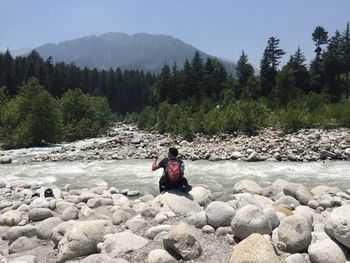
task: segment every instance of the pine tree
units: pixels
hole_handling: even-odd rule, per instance
[[[305,62],[306,60],[304,55],[299,46],[297,50],[290,58],[290,59],[287,64],[290,70],[292,71],[296,88],[304,92],[304,93],[308,93],[309,91],[309,77],[307,69]]]
[[[241,55],[238,61],[237,60],[236,70],[236,74],[239,81],[240,88],[246,86],[249,78],[251,76],[254,74],[254,70],[252,65],[248,63],[248,57],[243,50]]]
[[[261,87],[261,92],[263,96],[269,96],[272,90],[276,83],[277,68],[280,63],[280,58],[286,53],[278,47],[279,43],[279,39],[275,38],[276,37],[272,37],[268,39],[268,44],[264,51],[262,60],[260,64],[261,70],[260,69]]]
[[[343,67],[342,72],[346,73],[345,74],[345,93],[346,101],[349,97],[350,90],[349,86],[349,82],[350,62],[350,28],[349,21],[343,34],[342,41],[342,65]]]

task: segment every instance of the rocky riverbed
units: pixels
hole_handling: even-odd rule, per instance
[[[157,154],[166,154],[168,147],[173,146],[179,148],[182,159],[201,160],[209,160],[213,161],[226,160],[263,161],[267,160],[282,161],[308,161],[331,160],[350,160],[350,129],[322,130],[314,129],[304,130],[291,134],[285,134],[281,131],[269,129],[261,130],[256,136],[248,136],[242,133],[210,135],[196,134],[190,142],[180,136],[174,137],[167,134],[150,133],[139,129],[132,125],[117,122],[114,127],[110,128],[104,137],[94,139],[57,145],[48,153],[38,154],[31,159],[35,161],[61,161],[108,160],[142,159],[151,158]],[[11,151],[7,151],[5,154],[11,155]]]
[[[284,262],[289,263],[320,263],[324,262],[341,263],[349,262],[350,244],[350,189],[343,191],[335,187],[319,186],[309,189],[301,185],[278,179],[270,185],[263,188],[252,181],[244,180],[235,184],[232,190],[232,194],[228,194],[225,201],[214,200],[209,190],[203,187],[196,187],[188,194],[174,191],[155,196],[125,189],[119,190],[114,187],[104,186],[85,189],[54,188],[54,197],[44,197],[45,188],[35,184],[11,185],[0,181],[0,262],[19,263],[82,262],[80,263],[113,262],[123,263],[128,262],[222,262],[239,263],[243,262],[266,263]]]

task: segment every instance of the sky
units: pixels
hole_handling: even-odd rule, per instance
[[[34,48],[46,43],[56,43],[90,35],[98,35],[109,32],[120,32],[131,34],[142,32],[153,34],[171,35],[211,55],[234,60],[238,60],[243,49],[248,56],[250,63],[258,66],[269,37],[273,36],[280,39],[280,46],[286,53],[283,59],[282,64],[300,47],[309,61],[314,57],[314,46],[311,35],[316,26],[323,26],[332,36],[336,29],[344,31],[346,24],[350,19],[350,0],[238,0],[139,0],[0,0],[0,50],[26,48]]]

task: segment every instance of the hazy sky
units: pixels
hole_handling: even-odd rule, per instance
[[[332,35],[336,29],[343,31],[350,18],[350,0],[243,0],[239,1],[229,0],[92,0],[0,0],[0,50],[34,47],[50,42],[56,43],[61,41],[73,39],[88,35],[97,35],[109,32],[122,32],[130,34],[141,32],[171,35],[180,39],[209,54],[237,60],[243,48],[248,55],[251,63],[258,65],[269,37],[274,36],[280,39],[280,47],[286,51],[285,60],[300,46],[308,59],[312,59],[314,48],[311,35],[316,26],[321,25]]]

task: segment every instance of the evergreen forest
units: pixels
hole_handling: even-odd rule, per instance
[[[311,35],[315,48],[315,54],[310,64],[306,65],[306,59],[301,48],[297,46],[295,52],[285,65],[281,65],[281,58],[286,54],[279,46],[280,40],[275,37],[269,37],[260,62],[260,72],[255,72],[253,67],[249,62],[248,56],[243,50],[237,62],[235,76],[229,75],[220,61],[214,58],[202,59],[198,52],[183,65],[164,65],[159,76],[141,71],[113,69],[100,71],[96,69],[82,68],[61,62],[54,63],[50,57],[44,61],[34,49],[28,56],[12,57],[9,51],[0,54],[0,142],[3,148],[23,147],[96,136],[107,127],[117,116],[129,122],[136,123],[140,128],[185,135],[190,139],[194,133],[214,134],[219,133],[230,133],[238,131],[253,133],[264,127],[278,127],[289,133],[305,128],[326,128],[350,127],[350,85],[349,81],[350,65],[350,28],[348,23],[344,30],[335,32],[331,37],[324,27],[317,26]]]

